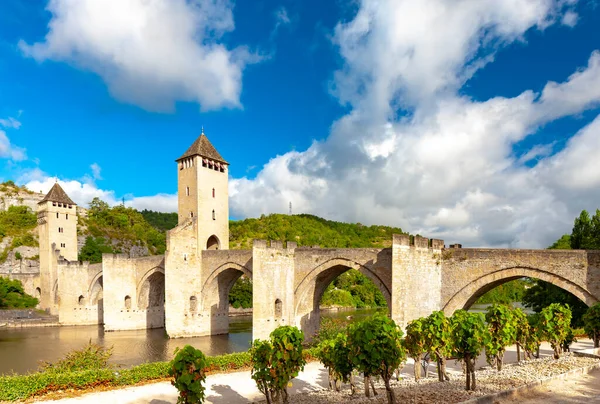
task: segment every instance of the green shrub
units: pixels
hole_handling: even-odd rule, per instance
[[[439,381],[450,381],[446,371],[446,360],[452,353],[452,338],[450,321],[442,311],[435,311],[423,320],[423,330],[425,338],[425,344],[431,355],[435,356],[437,363],[438,377]]]
[[[381,314],[376,314],[368,320],[351,324],[348,330],[348,344],[350,348],[350,355],[357,370],[363,372],[365,377],[365,395],[369,396],[369,378],[373,376],[380,376],[385,384],[388,402],[396,403],[395,395],[390,385],[390,381],[394,372],[406,358],[405,350],[401,342],[403,332],[393,320]]]
[[[470,313],[464,310],[457,310],[450,319],[452,330],[453,347],[454,355],[466,364],[466,390],[475,390],[476,386],[475,373],[475,362],[485,346],[486,346],[491,338],[483,317],[482,313]]]
[[[406,326],[406,336],[404,340],[404,346],[409,356],[414,359],[414,371],[415,379],[418,380],[421,378],[421,361],[427,350],[426,347],[426,333],[424,329],[424,318],[420,318],[412,321]]]
[[[600,346],[600,303],[596,303],[596,304],[588,308],[586,312],[583,317],[584,327],[585,333],[592,339],[594,343],[594,347],[597,348]]]
[[[39,370],[49,372],[58,372],[62,373],[67,372],[72,372],[92,370],[108,369],[112,366],[109,366],[108,361],[112,355],[112,348],[107,349],[91,342],[91,339],[84,348],[72,351],[67,354],[64,359],[59,360],[54,363],[43,362]]]
[[[182,349],[176,348],[175,353],[175,357],[171,362],[171,367],[169,374],[175,378],[171,383],[176,387],[179,392],[177,404],[189,404],[202,403],[204,400],[204,388],[203,384],[206,378],[205,368],[207,364],[204,354],[199,350],[189,345],[185,345]]]
[[[528,321],[527,316],[520,308],[513,309],[513,316],[515,328],[515,342],[517,350],[517,361],[521,361],[521,352],[526,353],[525,347],[527,346],[527,342],[530,338],[530,326]]]
[[[498,371],[502,370],[504,354],[507,347],[515,343],[517,334],[516,321],[510,306],[498,304],[494,304],[488,308],[485,317],[490,335],[488,342],[485,347],[486,357],[489,364],[496,367]]]
[[[24,292],[22,284],[20,280],[11,280],[6,278],[0,277],[0,308],[6,308],[10,309],[15,308],[34,308],[38,303],[38,299],[31,296]]]
[[[572,314],[568,306],[558,303],[554,303],[541,310],[539,317],[539,327],[542,338],[548,341],[551,345],[554,351],[554,358],[558,359],[562,351],[563,342],[567,339],[570,330],[571,318]]]
[[[306,362],[303,356],[302,345],[304,338],[302,331],[295,327],[287,326],[282,326],[275,329],[270,335],[270,341],[255,340],[250,351],[252,366],[251,376],[256,382],[259,389],[265,396],[268,404],[278,401],[279,397],[283,398],[283,403],[288,403],[287,387],[290,380],[298,375],[299,371],[303,369]]]

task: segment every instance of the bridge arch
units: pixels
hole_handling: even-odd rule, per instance
[[[138,309],[142,310],[150,308],[162,307],[164,311],[165,291],[164,268],[158,266],[147,271],[140,279],[137,286]]]
[[[93,306],[97,306],[98,313],[97,317],[98,321],[98,324],[104,324],[104,318],[103,316],[104,312],[103,286],[103,273],[99,272],[92,280],[89,287],[88,292],[89,299],[88,300],[89,304]]]
[[[590,306],[599,301],[590,292],[568,279],[559,275],[546,271],[530,267],[509,267],[500,269],[482,276],[470,282],[451,297],[444,305],[442,309],[446,315],[451,315],[455,310],[468,308],[482,295],[496,287],[504,283],[524,277],[536,278],[554,285],[570,292],[586,304]]]
[[[303,278],[294,291],[295,305],[295,313],[296,321],[309,338],[318,330],[320,319],[319,307],[320,301],[326,289],[331,282],[340,275],[351,269],[355,269],[368,278],[375,284],[382,293],[386,301],[389,310],[391,306],[391,295],[390,288],[378,274],[372,269],[366,266],[348,258],[339,257],[327,260],[314,268]]]
[[[234,262],[227,262],[220,265],[211,272],[202,286],[201,295],[201,309],[205,315],[210,316],[210,335],[225,334],[229,332],[229,294],[236,281],[243,275],[252,280],[252,271],[247,267]]]

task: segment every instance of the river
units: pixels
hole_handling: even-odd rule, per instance
[[[113,364],[126,367],[148,362],[172,360],[174,349],[189,344],[201,350],[208,356],[244,351],[249,348],[251,339],[252,316],[230,317],[229,334],[214,336],[174,339],[168,339],[164,329],[159,329],[132,331],[105,332],[101,326],[51,327],[4,329],[0,330],[0,375],[14,372],[22,374],[37,369],[41,361],[51,362],[64,357],[70,351],[81,348],[90,341],[99,345],[113,348],[111,360]],[[323,310],[321,314],[322,318],[345,318],[350,315],[356,320],[372,315],[376,310],[371,309],[365,310],[347,309],[338,311]]]

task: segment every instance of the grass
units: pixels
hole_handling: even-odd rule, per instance
[[[88,390],[92,388],[128,386],[153,381],[169,379],[170,362],[159,362],[147,363],[124,369],[114,367],[107,362],[112,352],[90,342],[82,349],[71,352],[63,359],[51,364],[47,363],[43,364],[39,371],[25,375],[8,375],[0,376],[0,401],[15,401],[59,391],[72,390]],[[250,356],[249,352],[242,352],[217,356],[207,357],[207,373],[218,373],[248,369],[251,367]],[[310,361],[316,360],[316,352],[314,348],[304,350],[305,358]]]

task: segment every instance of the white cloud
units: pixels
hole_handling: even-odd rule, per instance
[[[116,197],[114,191],[100,189],[94,183],[82,182],[75,180],[64,180],[58,179],[58,182],[72,200],[80,206],[87,208],[92,199],[97,197],[106,202],[112,206],[122,203],[122,200]],[[134,197],[126,198],[125,201],[126,206],[134,207],[139,210],[147,209],[156,211],[167,212],[177,212],[177,195],[161,194],[152,196]],[[47,193],[57,180],[57,177],[50,177],[45,173],[38,169],[33,170],[25,173],[18,179],[17,183],[25,183],[26,187],[35,192]]]
[[[102,180],[101,171],[101,167],[96,163],[94,163],[90,165],[90,167],[92,171],[92,178],[95,180]]]
[[[63,61],[94,72],[103,78],[112,94],[118,99],[155,111],[173,110],[175,101],[198,102],[204,111],[224,107],[240,107],[240,94],[242,86],[242,73],[246,64],[257,61],[257,56],[252,54],[244,47],[229,49],[220,41],[223,34],[234,29],[232,3],[228,0],[104,0],[50,0],[46,9],[53,15],[44,41],[30,45],[21,40],[19,45],[23,52],[39,61],[50,60]]]
[[[0,126],[4,127],[5,128],[11,128],[18,129],[22,126],[21,122],[16,119],[12,117],[9,117],[5,119],[0,119]]]
[[[351,106],[351,112],[334,123],[328,138],[303,152],[294,151],[272,159],[253,179],[233,179],[230,184],[230,206],[235,216],[256,216],[262,213],[285,212],[291,200],[296,212],[314,213],[333,219],[397,225],[411,232],[469,245],[545,247],[571,228],[573,219],[581,209],[593,207],[600,198],[598,156],[600,152],[599,136],[596,123],[589,125],[570,141],[564,151],[552,156],[553,145],[539,145],[525,151],[521,159],[515,158],[513,148],[547,122],[598,106],[600,99],[600,54],[594,51],[587,65],[561,83],[548,83],[540,94],[528,90],[513,98],[495,97],[478,103],[460,94],[462,86],[476,71],[494,60],[495,53],[514,41],[523,41],[526,32],[561,22],[575,2],[558,0],[502,0],[458,1],[454,0],[388,1],[362,0],[356,17],[351,21],[339,24],[335,31],[335,42],[344,61],[342,69],[335,73],[331,88],[341,103]],[[540,160],[532,168],[522,164],[534,159]],[[395,119],[399,111],[410,112]]]
[[[578,20],[578,14],[572,11],[567,11],[563,16],[562,20],[562,24],[570,27],[574,27],[576,24]]]

